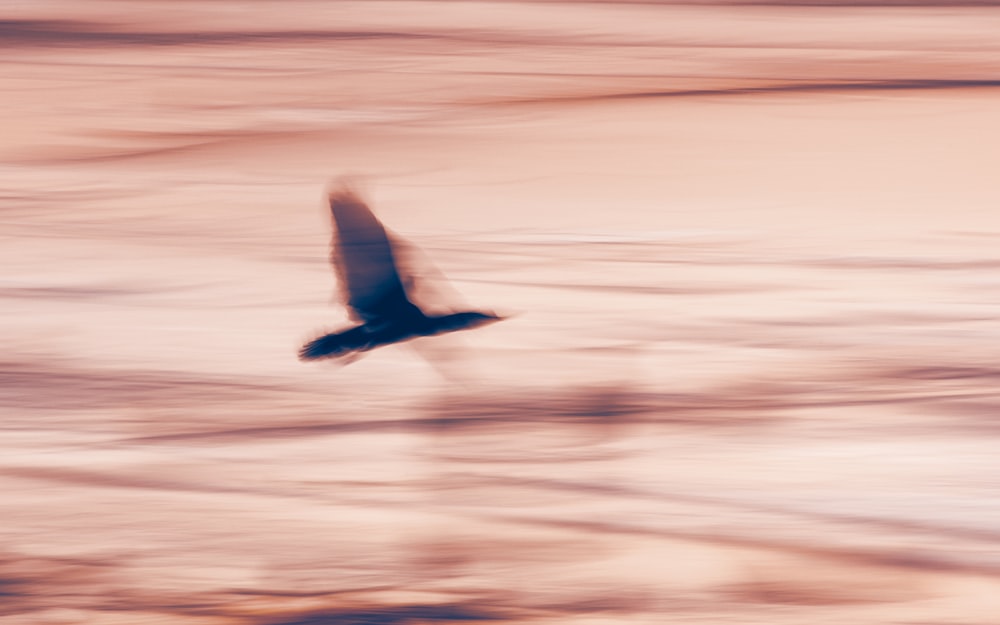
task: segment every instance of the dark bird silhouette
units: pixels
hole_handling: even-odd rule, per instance
[[[352,320],[359,322],[357,326],[321,336],[305,344],[298,353],[301,361],[354,355],[382,346],[418,338],[473,328],[501,320],[499,316],[488,312],[466,311],[440,315],[428,315],[409,299],[407,291],[413,284],[413,277],[401,277],[397,255],[401,247],[395,237],[389,235],[368,207],[349,187],[340,186],[328,194],[333,226],[331,261]]]

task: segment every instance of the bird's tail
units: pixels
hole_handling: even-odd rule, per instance
[[[362,340],[362,334],[357,327],[346,331],[326,334],[308,342],[301,347],[298,353],[299,359],[304,361],[334,358],[361,351],[366,348],[367,342]]]

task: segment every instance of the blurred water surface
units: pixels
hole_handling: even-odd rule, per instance
[[[3,144],[0,148],[0,408],[0,623],[323,625],[496,621],[518,623],[992,623],[1000,610],[996,438],[1000,282],[997,278],[1000,15],[993,3],[345,2],[42,0],[0,4]],[[345,323],[326,262],[329,233],[320,197],[329,176],[360,172],[386,225],[415,242],[464,298],[514,316],[456,340],[433,339],[377,351],[346,367],[302,365],[294,352],[315,328]]]

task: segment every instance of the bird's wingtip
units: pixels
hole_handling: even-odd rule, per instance
[[[336,176],[330,179],[326,187],[326,194],[330,201],[339,200],[343,200],[360,201],[364,184],[365,177],[359,174],[353,173],[349,173]]]

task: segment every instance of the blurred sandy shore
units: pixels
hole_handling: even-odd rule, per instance
[[[0,150],[0,330],[6,350],[0,360],[0,623],[337,625],[492,621],[516,623],[993,624],[1000,611],[1000,507],[996,503],[998,287],[1000,12],[989,6],[841,7],[499,2],[92,2],[0,3],[3,134]],[[321,196],[329,177],[360,172],[382,219],[421,247],[466,299],[516,316],[453,341],[387,348],[346,367],[302,365],[294,351],[310,333],[346,322],[333,293]]]

